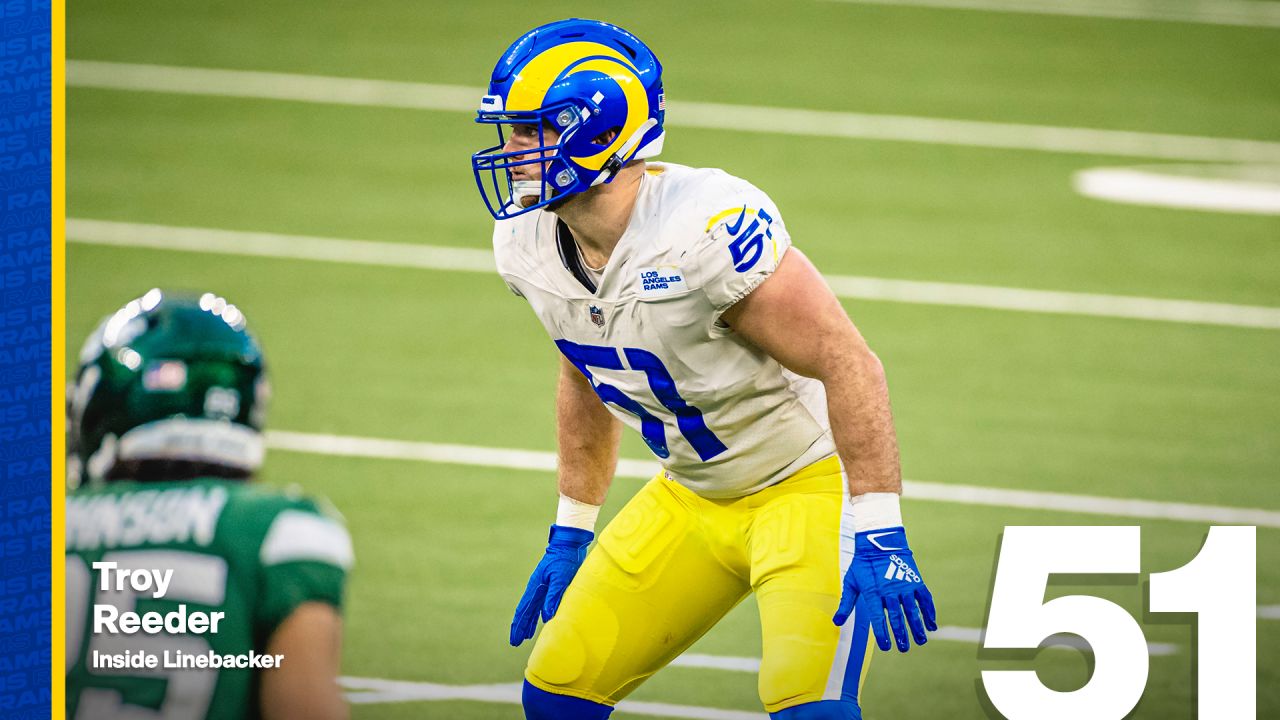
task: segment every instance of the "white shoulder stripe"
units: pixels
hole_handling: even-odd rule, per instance
[[[260,550],[260,561],[264,567],[294,561],[310,561],[327,563],[347,570],[353,565],[354,555],[349,535],[345,528],[337,522],[316,514],[295,510],[285,510],[277,516],[267,533]]]

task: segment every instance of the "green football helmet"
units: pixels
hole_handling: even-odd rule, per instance
[[[103,320],[81,349],[77,379],[68,392],[68,474],[71,485],[119,479],[176,480],[197,477],[248,477],[261,465],[265,451],[262,433],[270,390],[261,349],[238,308],[210,292],[197,296],[170,293],[155,287]]]

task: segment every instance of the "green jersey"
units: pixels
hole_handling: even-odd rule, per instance
[[[237,481],[200,480],[165,483],[118,482],[69,494],[66,519],[67,717],[76,720],[103,720],[123,717],[174,720],[236,720],[259,717],[258,694],[260,674],[290,661],[287,657],[264,654],[272,631],[302,603],[316,600],[340,609],[346,573],[353,561],[350,539],[342,524],[309,500]]]

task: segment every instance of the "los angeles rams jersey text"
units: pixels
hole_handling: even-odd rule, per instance
[[[696,169],[669,163],[649,163],[630,221],[599,281],[584,272],[571,237],[552,212],[538,211],[495,223],[494,244],[498,270],[511,290],[526,299],[561,352],[585,375],[610,411],[641,434],[670,477],[704,498],[738,497],[755,492],[836,451],[827,422],[825,393],[820,382],[793,374],[767,355],[737,336],[720,318],[723,312],[767,279],[792,243],[780,214],[766,194],[745,181],[715,169]]]

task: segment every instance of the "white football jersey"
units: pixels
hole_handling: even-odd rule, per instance
[[[791,373],[766,354],[740,338],[720,320],[720,314],[767,279],[791,244],[779,211],[768,196],[750,184],[716,169],[696,169],[669,163],[649,163],[628,228],[616,246],[598,284],[584,266],[569,232],[552,212],[538,211],[495,223],[494,244],[498,270],[511,290],[526,299],[562,353],[587,377],[610,411],[642,435],[671,478],[702,496],[716,499],[751,494],[834,452],[822,383]]]

